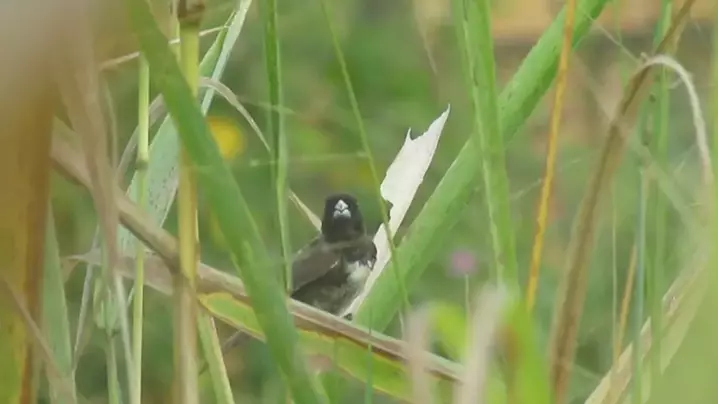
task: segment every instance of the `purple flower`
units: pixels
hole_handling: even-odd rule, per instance
[[[475,254],[469,250],[463,249],[457,249],[450,254],[450,273],[455,276],[462,276],[469,275],[477,269],[477,260]]]

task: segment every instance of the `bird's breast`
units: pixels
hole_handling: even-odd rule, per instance
[[[370,274],[371,270],[371,263],[356,261],[358,262],[348,263],[345,270],[347,271],[348,281],[354,288],[361,289],[367,280]]]

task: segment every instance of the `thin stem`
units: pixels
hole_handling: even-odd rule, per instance
[[[145,59],[141,56],[139,65],[138,100],[138,130],[139,136],[137,154],[137,170],[139,182],[136,191],[136,199],[139,206],[144,209],[147,204],[147,169],[149,162],[149,91],[150,78],[149,67]],[[142,359],[142,348],[143,320],[144,312],[143,307],[144,303],[145,253],[144,245],[139,239],[135,239],[136,275],[134,286],[133,309],[133,357],[135,384],[135,389],[131,399],[132,404],[141,404]]]
[[[180,155],[179,183],[178,192],[178,230],[180,250],[180,275],[175,278],[177,289],[175,307],[176,312],[175,351],[176,381],[179,393],[177,398],[183,403],[198,403],[197,358],[197,307],[194,293],[199,256],[198,245],[196,180],[190,159],[183,146]],[[180,26],[180,63],[193,95],[197,94],[199,71],[199,27],[203,4],[180,0],[178,4],[178,18]]]

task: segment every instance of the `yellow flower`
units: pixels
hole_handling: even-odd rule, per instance
[[[231,159],[245,150],[245,144],[243,134],[234,121],[226,117],[218,116],[209,116],[207,119],[208,124],[222,156],[226,160]]]

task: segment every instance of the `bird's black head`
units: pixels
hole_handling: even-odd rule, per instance
[[[322,220],[322,233],[325,239],[330,242],[351,241],[364,234],[364,228],[363,219],[356,198],[347,194],[335,194],[326,198],[324,212]]]

